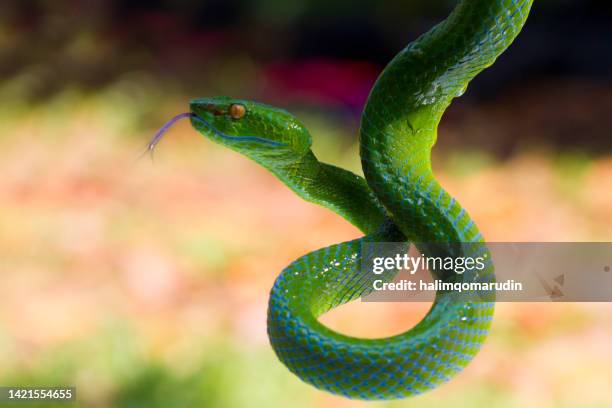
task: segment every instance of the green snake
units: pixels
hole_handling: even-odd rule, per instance
[[[196,99],[190,102],[190,112],[177,116],[161,129],[148,146],[152,149],[170,125],[180,118],[189,117],[194,128],[208,138],[246,156],[267,169],[304,200],[321,205],[339,214],[362,231],[365,237],[318,250],[303,256],[284,269],[271,290],[267,320],[269,339],[279,359],[302,380],[324,390],[347,397],[371,400],[401,398],[425,392],[450,379],[471,361],[485,340],[493,317],[494,301],[458,301],[439,291],[430,310],[420,323],[405,333],[384,339],[366,339],[350,337],[331,330],[317,321],[321,314],[370,292],[373,278],[360,269],[363,244],[367,242],[413,242],[420,251],[431,249],[426,243],[482,243],[483,238],[468,214],[435,180],[431,166],[431,150],[436,141],[438,125],[445,110],[454,98],[462,95],[473,78],[492,63],[513,41],[524,25],[533,0],[464,0],[459,2],[449,17],[403,49],[387,66],[377,80],[370,94],[362,116],[360,132],[360,154],[365,178],[318,160],[311,150],[311,137],[304,125],[288,112],[256,102],[222,97]],[[450,281],[455,277],[433,270],[434,277]],[[453,256],[466,255],[461,247]],[[490,269],[486,278],[494,279]],[[382,277],[390,281],[393,273]]]

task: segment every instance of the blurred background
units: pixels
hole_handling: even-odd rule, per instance
[[[267,340],[265,324],[268,292],[282,268],[305,252],[359,236],[359,232],[333,213],[303,202],[257,165],[198,136],[186,121],[175,126],[157,149],[155,161],[139,158],[152,134],[172,116],[188,110],[188,101],[193,97],[221,95],[254,99],[289,109],[305,123],[314,137],[314,150],[321,159],[360,172],[357,141],[360,111],[376,76],[397,51],[446,16],[455,2],[439,0],[332,1],[220,0],[136,0],[6,1],[0,5],[0,385],[77,385],[79,403],[82,407],[410,407],[468,406],[475,407],[612,407],[609,385],[612,378],[612,306],[605,304],[499,304],[489,340],[472,364],[453,381],[424,396],[390,403],[361,403],[332,396],[299,382],[275,357]],[[433,164],[443,184],[467,208],[489,241],[611,241],[612,235],[612,7],[609,2],[578,0],[537,0],[526,28],[511,49],[474,81],[465,95],[452,104],[441,126]],[[427,311],[429,304],[378,304],[354,302],[321,318],[328,326],[354,336],[379,337],[400,333],[415,324]]]

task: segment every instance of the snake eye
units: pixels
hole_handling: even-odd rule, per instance
[[[244,117],[246,113],[246,109],[244,105],[240,104],[231,104],[229,108],[229,112],[230,116],[234,119],[240,119]]]

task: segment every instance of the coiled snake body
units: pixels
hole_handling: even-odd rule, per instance
[[[418,325],[403,334],[383,339],[363,339],[346,336],[326,328],[317,319],[320,315],[370,291],[374,276],[361,271],[360,265],[363,242],[400,241],[418,243],[459,243],[482,242],[481,234],[466,212],[438,184],[431,170],[430,153],[436,140],[438,123],[452,99],[463,94],[470,80],[487,67],[510,45],[523,26],[533,0],[462,0],[449,17],[402,50],[383,71],[372,90],[362,116],[360,142],[360,152],[365,179],[343,169],[319,162],[310,149],[312,139],[304,126],[286,111],[254,102],[222,97],[196,99],[190,103],[191,112],[178,117],[189,116],[194,127],[205,136],[249,157],[269,170],[303,199],[327,207],[342,216],[366,234],[363,238],[318,250],[301,257],[283,270],[271,289],[268,314],[268,332],[271,344],[280,360],[301,379],[321,389],[352,398],[369,399],[401,398],[422,393],[449,379],[469,363],[484,342],[492,319],[494,303],[453,300],[439,292],[430,311]],[[454,278],[437,271],[430,271],[438,278],[448,280]],[[162,135],[161,131],[151,143],[152,148]]]

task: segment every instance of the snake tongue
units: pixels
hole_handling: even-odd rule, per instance
[[[172,118],[159,129],[149,142],[147,146],[147,151],[152,153],[157,145],[172,126],[179,121],[185,118],[192,117],[196,115],[190,112],[186,112],[177,115]]]

